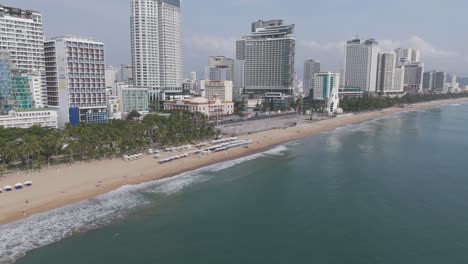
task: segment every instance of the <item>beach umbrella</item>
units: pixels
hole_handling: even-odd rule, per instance
[[[18,190],[23,188],[23,184],[22,183],[17,183],[17,185],[16,183],[14,187],[16,187],[14,188]]]
[[[29,187],[32,186],[32,182],[30,181],[26,181],[24,184],[24,185]]]
[[[8,192],[12,190],[14,188],[12,186],[6,185],[6,187],[5,185],[3,189]]]
[[[0,193],[2,193],[2,189],[0,187]]]

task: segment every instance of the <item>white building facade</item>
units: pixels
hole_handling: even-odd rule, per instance
[[[252,31],[250,35],[244,37],[236,43],[236,58],[245,61],[244,74],[244,81],[245,85],[244,92],[259,97],[263,97],[268,93],[274,93],[286,95],[292,95],[293,87],[295,56],[295,39],[291,36],[294,32],[295,25],[285,25],[283,20],[276,20],[266,21],[260,20],[252,24]]]
[[[320,72],[320,62],[316,60],[306,60],[304,64],[304,74],[303,91],[305,96],[313,95],[315,93],[310,94],[311,90],[313,90],[315,82],[314,80],[315,74]]]
[[[356,38],[347,42],[345,49],[345,57],[343,73],[343,81],[342,83],[344,87],[349,87],[358,88],[367,93],[376,93],[377,73],[377,66],[379,49],[378,42],[372,39],[364,41],[358,38]]]
[[[224,101],[231,102],[233,101],[233,85],[232,81],[206,81],[205,84],[205,90],[204,97],[208,99],[208,100],[212,100],[219,99]]]
[[[42,109],[33,109],[26,111],[11,111],[6,115],[0,115],[0,127],[7,128],[21,128],[26,129],[34,126],[38,126],[46,128],[58,128],[58,119],[57,112],[52,110]]]
[[[132,58],[133,78],[136,85],[140,87],[148,87],[150,90],[150,96],[151,100],[159,100],[159,94],[161,91],[172,92],[181,92],[183,80],[183,42],[181,0],[131,0],[131,40]]]
[[[420,62],[420,51],[416,49],[408,48],[399,48],[395,50],[395,51],[397,58],[396,57],[397,66],[400,66],[413,63],[417,63]]]
[[[404,83],[405,91],[410,92],[408,93],[415,94],[422,93],[423,86],[424,64],[422,63],[412,63],[404,66]]]
[[[234,81],[235,77],[235,60],[233,59],[227,58],[223,56],[210,56],[208,61],[208,65],[205,69],[205,79],[215,81]]]
[[[107,101],[105,79],[104,48],[104,44],[91,39],[76,37],[59,37],[47,41],[45,45],[46,68],[48,97],[48,104],[50,108],[54,108],[58,110],[59,122],[59,127],[64,127],[67,122],[76,125],[83,122],[86,123],[106,123],[108,119],[107,116]]]
[[[205,98],[197,97],[190,100],[182,101],[184,100],[174,101],[168,101],[164,102],[164,110],[183,110],[188,111],[192,113],[198,112],[203,114],[210,118],[214,118],[224,116],[232,115],[234,112],[234,102],[227,102],[220,100],[209,100]]]
[[[0,5],[0,49],[8,51],[12,63],[16,69],[26,71],[34,77],[31,78],[36,78],[40,75],[40,82],[35,81],[32,87],[34,89],[31,93],[36,107],[44,107],[47,103],[47,92],[45,82],[44,42],[44,34],[43,29],[42,14],[36,11],[26,10]]]
[[[116,84],[119,103],[119,107],[120,111],[124,114],[128,114],[133,111],[137,111],[141,114],[145,114],[149,113],[149,93],[148,88],[144,87],[139,87],[122,83],[118,83]]]
[[[383,52],[378,54],[377,80],[377,93],[381,95],[388,96],[392,96],[402,94],[404,90],[404,66],[398,66],[397,60],[398,56],[395,52]]]
[[[314,91],[313,98],[317,100],[326,100],[332,96],[332,93],[335,89],[337,94],[338,93],[340,81],[340,74],[338,73],[326,72],[322,73],[316,73],[314,77],[314,82],[315,80],[314,87]]]
[[[106,87],[113,87],[114,84],[119,78],[118,74],[119,70],[116,66],[110,65],[106,67],[105,72],[105,83]]]

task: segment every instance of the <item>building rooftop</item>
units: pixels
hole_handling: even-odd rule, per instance
[[[40,12],[32,10],[26,10],[18,8],[5,6],[0,4],[0,15],[9,15],[15,17],[22,18],[31,19],[33,14],[40,14]]]
[[[181,1],[179,0],[159,0],[160,2],[180,8],[181,6]]]
[[[19,112],[32,112],[47,111],[54,111],[53,109],[41,108],[34,108],[30,109],[16,109],[12,111]]]
[[[95,44],[100,44],[104,45],[104,43],[96,40],[97,39],[86,37],[74,36],[70,35],[66,35],[64,36],[59,36],[48,39],[46,42],[50,41],[63,40],[79,42],[91,42]]]

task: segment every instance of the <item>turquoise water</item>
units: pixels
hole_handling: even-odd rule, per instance
[[[6,262],[8,258],[21,257],[17,262],[22,264],[141,263],[352,263],[360,264],[468,263],[468,105],[453,105],[442,108],[404,114],[341,129],[276,148],[269,152],[189,173],[171,179],[134,187],[127,187],[113,193],[79,204],[7,226],[0,226],[0,259]]]

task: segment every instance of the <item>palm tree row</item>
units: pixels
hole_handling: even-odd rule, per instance
[[[29,169],[37,168],[47,164],[62,162],[71,162],[75,160],[91,160],[114,157],[125,154],[132,154],[140,152],[149,147],[155,148],[196,142],[214,137],[217,133],[213,124],[204,116],[200,114],[193,114],[186,112],[174,112],[168,117],[156,115],[148,115],[141,122],[127,121],[113,121],[107,124],[82,124],[76,127],[67,126],[64,130],[54,130],[37,127],[33,127],[29,129],[10,129],[0,128],[0,158],[2,170],[14,166]]]

